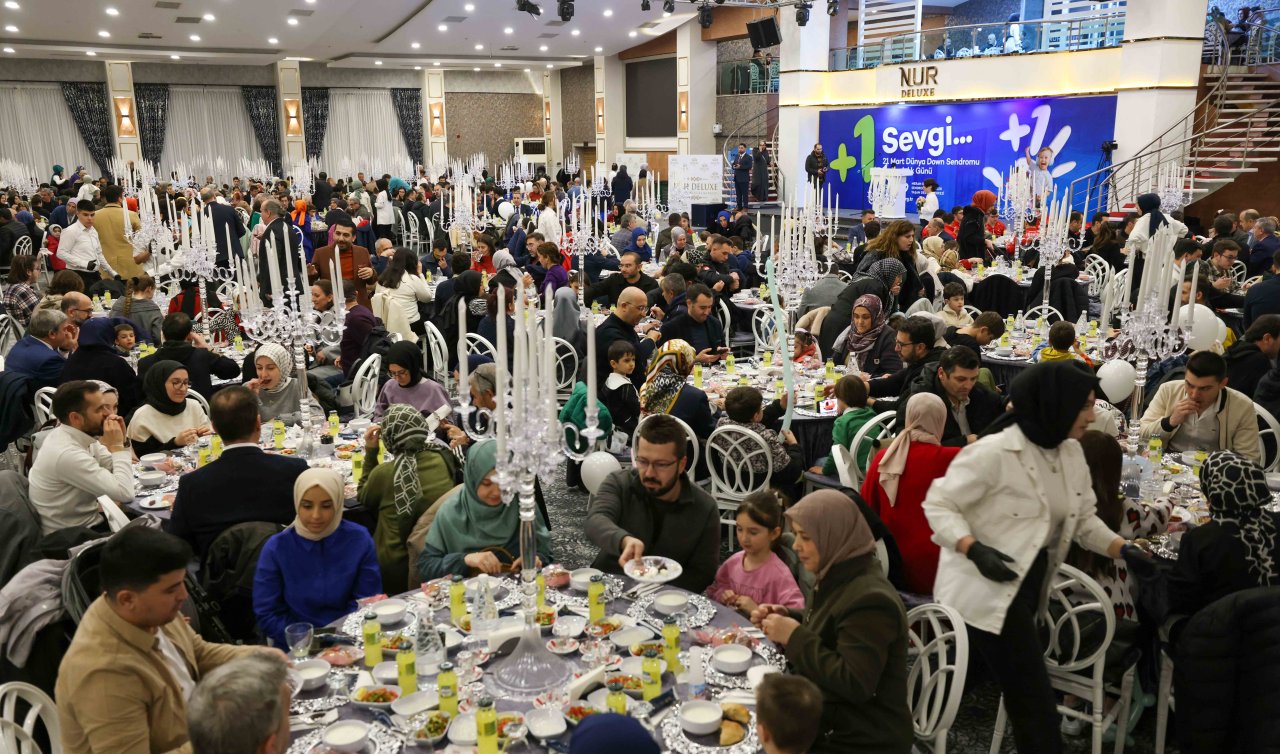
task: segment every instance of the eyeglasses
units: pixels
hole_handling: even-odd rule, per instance
[[[634,459],[634,466],[638,468],[652,468],[658,471],[665,471],[672,468],[678,464],[679,460],[671,461],[652,461],[640,458]]]
[[[191,384],[189,380],[170,380],[167,384],[171,387],[178,389],[187,389]]]

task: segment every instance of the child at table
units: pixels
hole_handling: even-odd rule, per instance
[[[833,447],[838,445],[850,450],[850,445],[860,429],[876,415],[876,411],[867,404],[867,387],[861,378],[855,375],[846,375],[836,382],[834,393],[837,403],[837,417],[832,430],[832,443]],[[838,472],[835,463],[834,455],[828,455],[821,463],[812,467],[810,471],[832,477],[836,477]],[[861,469],[867,468],[868,460],[873,448],[873,443],[867,442],[857,449],[856,461]],[[872,439],[879,436],[878,432],[872,435]]]
[[[1078,345],[1074,324],[1064,321],[1059,321],[1050,327],[1047,345],[1043,345],[1030,357],[1033,362],[1079,359],[1089,366],[1093,366],[1092,362]]]
[[[735,517],[737,542],[742,548],[721,565],[707,594],[711,598],[748,615],[760,604],[778,604],[799,610],[804,608],[804,597],[784,558],[786,553],[782,540],[782,505],[776,492],[769,490],[761,490],[750,495],[738,506]]]
[[[943,286],[943,296],[946,303],[938,313],[947,327],[965,327],[971,325],[973,321],[972,316],[964,309],[966,289],[963,283],[951,282]]]
[[[601,398],[610,415],[614,427],[629,438],[636,430],[640,414],[640,406],[638,393],[630,378],[636,366],[636,352],[634,346],[629,342],[618,340],[611,344],[608,353],[608,357],[612,372],[606,379]]]
[[[802,328],[797,328],[795,332],[795,344],[792,359],[793,363],[803,364],[811,360],[815,361],[820,360],[816,338],[807,330]]]
[[[823,706],[823,696],[817,685],[804,676],[793,674],[771,673],[763,677],[755,692],[758,734],[762,749],[767,754],[806,754],[817,740]]]
[[[115,325],[115,345],[117,350],[124,356],[128,356],[136,344],[136,334],[132,325],[125,323]]]
[[[756,387],[739,386],[731,389],[726,395],[724,403],[725,415],[718,420],[717,426],[735,425],[755,432],[765,441],[772,460],[772,466],[769,484],[794,498],[798,496],[798,485],[803,476],[804,468],[803,454],[794,435],[788,430],[778,431],[770,427],[776,426],[785,410],[780,402],[771,403],[769,410],[770,419],[766,422],[763,395]],[[750,458],[751,473],[761,479],[766,471],[765,459],[757,454]],[[712,440],[711,447],[720,453],[728,453],[731,448],[726,440],[722,445]]]

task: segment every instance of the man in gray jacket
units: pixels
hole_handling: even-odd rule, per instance
[[[683,565],[683,574],[671,582],[674,586],[700,593],[713,582],[718,564],[719,536],[719,513],[715,500],[686,476],[686,434],[677,421],[666,415],[654,415],[640,424],[636,441],[633,469],[617,471],[606,477],[590,500],[586,524],[587,537],[601,549],[592,566],[604,572],[620,573],[625,563],[646,556],[661,556],[673,559]]]

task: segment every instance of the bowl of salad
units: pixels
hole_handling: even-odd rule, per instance
[[[357,687],[351,694],[350,698],[352,702],[358,706],[373,709],[388,709],[401,695],[401,690],[398,686],[378,684]]]
[[[433,746],[441,741],[447,733],[452,716],[448,711],[436,710],[415,721],[418,725],[412,732],[409,739],[412,743],[423,746]]]

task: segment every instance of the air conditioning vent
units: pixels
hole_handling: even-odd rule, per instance
[[[470,17],[464,16],[448,16],[441,20],[445,23],[460,23],[466,21]]]
[[[179,2],[175,2],[168,0],[158,0],[155,4],[155,8],[166,9],[179,9],[183,3]]]
[[[139,39],[158,40],[163,38],[162,36],[149,32],[142,32],[137,35],[138,40]]]
[[[552,39],[558,37],[558,33],[543,33],[538,35],[537,39]]]
[[[198,24],[202,21],[201,17],[192,16],[192,17],[180,16],[175,19],[175,23],[182,24]]]

